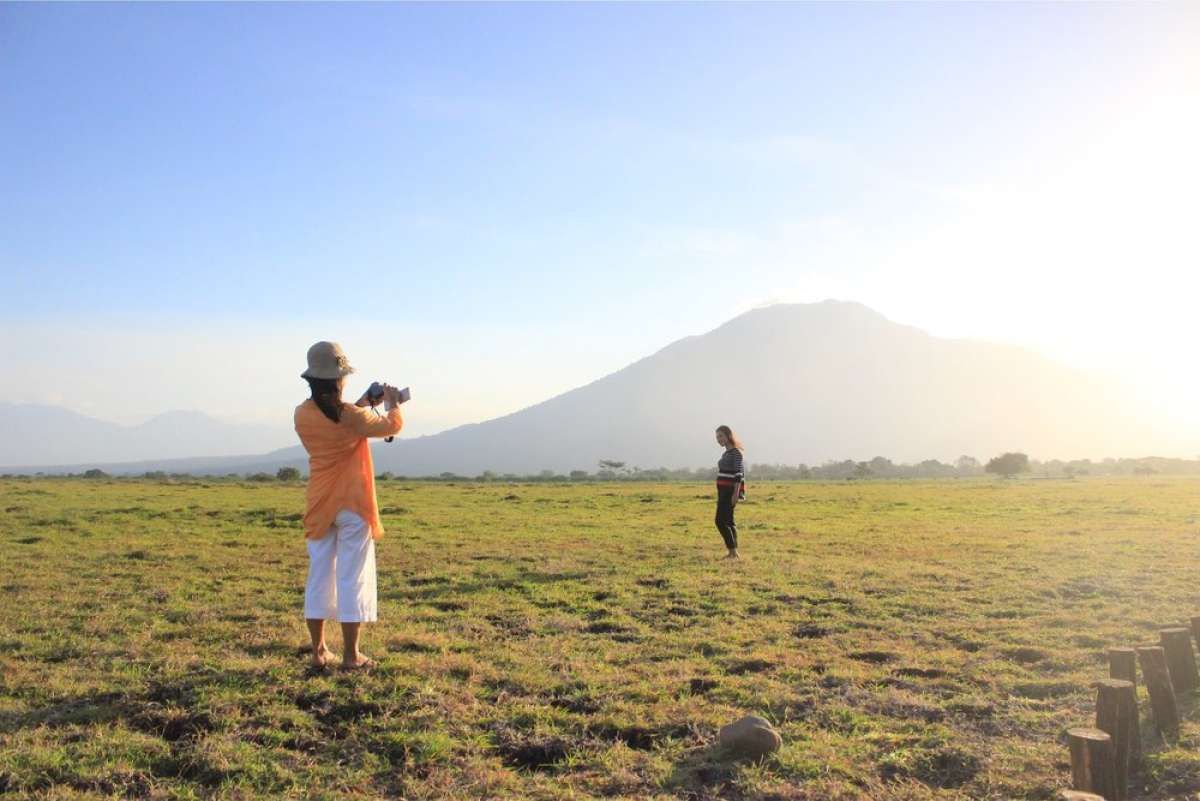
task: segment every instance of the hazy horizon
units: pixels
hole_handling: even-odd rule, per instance
[[[426,436],[407,435],[393,446],[375,446],[377,470],[417,475],[562,472],[593,468],[598,460],[615,458],[640,467],[698,467],[710,460],[713,443],[707,434],[718,419],[736,424],[757,464],[817,464],[884,457],[910,465],[930,459],[951,463],[963,454],[983,460],[1003,451],[1020,450],[1042,461],[1163,456],[1191,458],[1200,450],[1200,430],[1174,434],[1130,389],[1101,375],[1075,370],[1020,347],[967,340],[942,339],[892,321],[861,304],[831,300],[810,304],[775,304],[745,313],[703,334],[679,339],[616,371],[510,414]],[[0,445],[0,466],[19,468],[118,465],[137,471],[274,472],[281,467],[306,467],[305,455],[290,433],[259,426],[234,426],[187,413],[158,416],[145,425],[122,428],[64,416],[59,407],[9,405],[1,410],[14,428]],[[717,384],[710,365],[721,365]]]
[[[43,399],[15,400],[0,398],[0,403],[10,403],[15,405],[54,406],[70,410],[87,417],[126,428],[133,428],[170,414],[198,412],[221,422],[245,425],[278,426],[283,439],[282,446],[295,444],[290,417],[295,404],[307,396],[307,388],[302,380],[297,382],[299,388],[293,396],[285,399],[282,407],[272,409],[259,417],[248,416],[235,410],[225,414],[198,407],[165,408],[140,414],[106,416],[88,411],[91,407],[84,404],[78,407],[72,406],[71,399],[57,392],[48,393]],[[522,410],[605,377],[654,354],[680,340],[710,333],[746,312],[778,306],[841,303],[864,306],[874,312],[879,311],[852,299],[827,298],[811,303],[782,302],[762,304],[697,331],[683,334],[676,340],[661,343],[642,353],[633,355],[628,361],[602,373],[585,377],[574,383],[543,397],[516,401],[519,405],[488,412],[483,417],[457,419],[439,427],[423,425],[416,435],[421,436],[439,433],[462,425],[481,422]],[[1126,377],[1121,374],[1095,366],[1073,364],[1068,360],[1024,343],[967,336],[957,337],[938,337],[943,339],[1013,347],[1035,354],[1070,368],[1127,383]],[[346,401],[352,401],[351,390],[372,380],[371,374],[356,366],[381,363],[377,355],[375,361],[352,360],[357,372],[349,377]],[[883,316],[889,321],[937,336],[920,325]],[[1200,434],[1200,422],[1192,433]],[[413,435],[411,429],[406,435]]]
[[[128,426],[172,409],[200,411],[223,421],[277,427],[286,446],[308,344],[338,339],[360,371],[351,389],[377,378],[413,386],[408,437],[506,415],[605,376],[683,337],[702,334],[745,311],[774,302],[854,301],[938,337],[1012,343],[1071,366],[1116,377],[1180,437],[1179,455],[1194,456],[1200,376],[1191,366],[1200,257],[1194,226],[1200,214],[1200,7],[1185,2],[1148,5],[44,5],[0,4],[0,69],[23,78],[0,85],[0,282],[6,301],[0,334],[13,343],[0,402],[54,405]]]

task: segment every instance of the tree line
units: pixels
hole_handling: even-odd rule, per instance
[[[930,459],[915,463],[898,463],[881,456],[866,461],[846,460],[825,462],[819,465],[795,464],[751,464],[747,469],[748,480],[840,481],[845,480],[969,478],[993,474],[1010,478],[1024,473],[1039,478],[1068,478],[1089,476],[1176,475],[1200,475],[1200,460],[1156,457],[1091,460],[1036,460],[1021,452],[1008,452],[982,462],[965,454],[951,463]],[[409,476],[383,472],[376,476],[377,480],[502,482],[715,481],[715,468],[643,468],[618,460],[600,460],[593,471],[578,469],[567,472],[546,470],[533,474],[487,471],[474,475],[445,472],[435,476]],[[206,480],[226,480],[265,482],[288,482],[302,480],[303,474],[297,467],[282,467],[277,472],[231,473],[220,476],[157,471],[115,477],[165,481]],[[3,474],[0,478],[62,477],[97,479],[114,477],[102,470],[94,468],[83,472],[50,476],[46,474]]]

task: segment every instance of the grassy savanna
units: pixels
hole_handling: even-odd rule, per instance
[[[301,606],[307,558],[299,525],[303,484],[42,480],[0,481],[4,614],[0,642],[0,791],[19,798],[483,798],[1046,799],[1068,782],[1064,728],[1093,719],[1093,681],[1107,675],[1105,647],[1156,641],[1158,627],[1200,612],[1196,510],[1200,479],[755,484],[738,513],[745,561],[727,564],[713,521],[713,491],[707,484],[454,484],[381,482],[378,492],[388,533],[379,546],[381,623],[368,628],[364,648],[382,663],[372,675],[308,674]],[[1145,724],[1147,762],[1137,777],[1137,796],[1175,799],[1200,788],[1200,714],[1183,698],[1185,724],[1177,745],[1157,744]],[[760,764],[729,761],[714,745],[718,727],[750,712],[772,719],[784,737],[783,749]]]

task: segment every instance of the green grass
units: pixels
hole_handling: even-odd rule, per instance
[[[307,558],[299,525],[303,485],[26,480],[0,480],[0,565],[5,609],[0,637],[0,793],[18,797],[537,799],[1048,799],[1069,780],[1064,728],[1093,719],[1092,681],[1106,676],[1105,647],[1154,641],[1157,628],[1200,613],[1197,507],[1200,479],[751,484],[751,499],[738,510],[745,561],[724,564],[710,486],[698,484],[549,485],[380,483],[387,535],[379,547],[381,622],[367,630],[365,646],[382,664],[370,676],[307,675],[301,606]],[[1200,791],[1200,713],[1186,697],[1182,737],[1172,748],[1155,742],[1146,724],[1147,763],[1136,778],[1139,796],[1162,800]],[[784,749],[761,764],[731,762],[713,745],[718,727],[751,712],[771,719],[783,735]]]

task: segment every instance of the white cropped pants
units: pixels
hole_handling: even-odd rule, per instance
[[[377,591],[375,549],[369,526],[358,514],[342,509],[337,515],[333,525],[323,538],[307,540],[310,562],[305,595],[305,619],[335,619],[341,623],[377,621]]]

